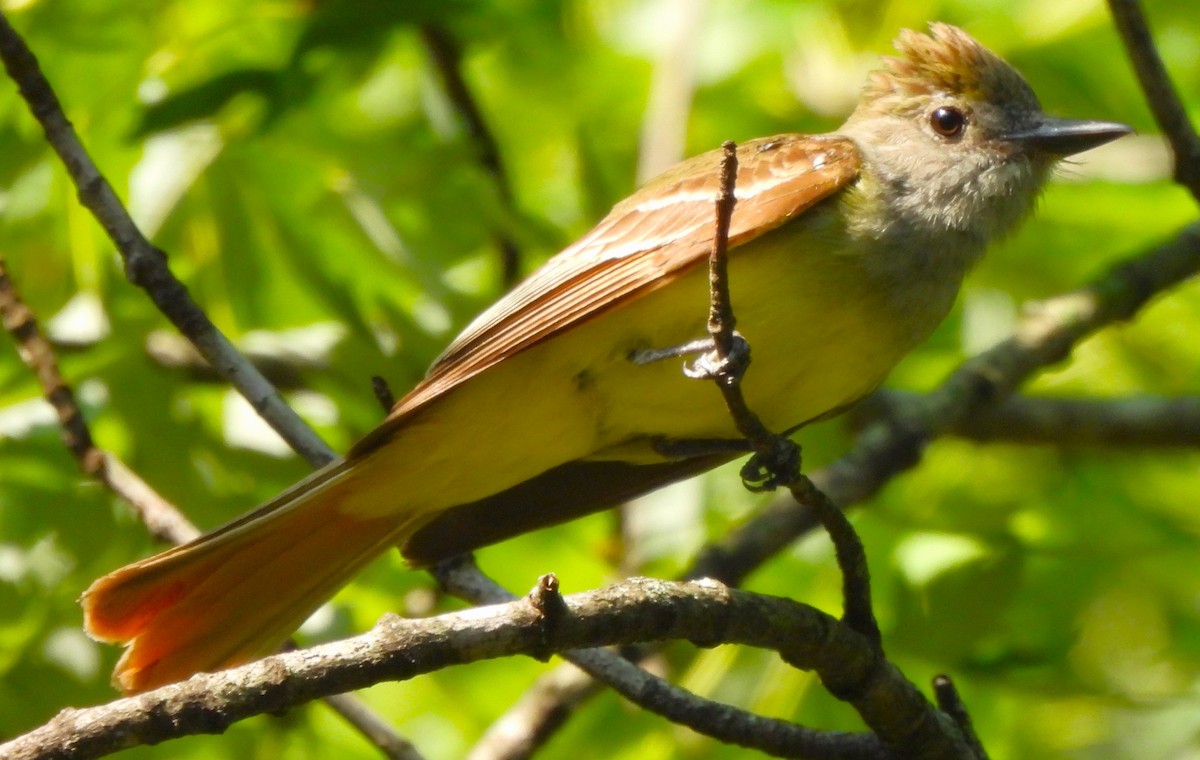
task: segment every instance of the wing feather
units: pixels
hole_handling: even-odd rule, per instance
[[[685,161],[622,201],[589,233],[549,261],[469,325],[432,366],[425,380],[397,404],[383,428],[390,428],[413,411],[452,388],[505,359],[624,302],[669,283],[708,256],[712,241],[721,150],[716,150]],[[787,135],[750,140],[738,147],[737,200],[730,228],[730,251],[783,224],[856,179],[859,167],[858,151],[850,140],[835,136]]]

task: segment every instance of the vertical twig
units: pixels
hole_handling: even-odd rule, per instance
[[[701,37],[700,30],[708,5],[706,0],[672,0],[665,12],[670,22],[662,28],[640,132],[636,181],[643,184],[683,159],[688,120],[696,87],[695,69]]]
[[[811,506],[832,540],[843,579],[843,620],[847,626],[868,638],[877,648],[881,648],[881,634],[872,610],[869,572],[864,547],[844,513],[807,478],[801,475],[799,449],[789,438],[772,433],[748,407],[740,388],[741,378],[749,362],[750,348],[734,332],[736,322],[729,292],[728,255],[728,234],[734,206],[737,169],[736,145],[726,141],[721,166],[721,182],[716,201],[716,229],[710,259],[710,312],[708,326],[717,358],[703,361],[703,371],[716,381],[739,431],[752,445],[756,453],[743,470],[743,478],[749,482],[765,482],[768,487],[786,485],[798,503]],[[755,473],[765,469],[767,477],[761,480]]]

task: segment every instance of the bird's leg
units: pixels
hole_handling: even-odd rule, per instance
[[[751,452],[752,448],[749,442],[744,439],[723,439],[719,438],[697,439],[676,439],[661,437],[655,437],[651,443],[654,451],[662,456],[673,459],[685,459],[718,455],[726,455],[735,456]]]
[[[782,436],[774,436],[769,449],[755,451],[739,471],[744,487],[753,492],[770,492],[781,486],[786,486],[795,481],[800,472],[801,458],[801,447],[790,439]]]
[[[676,439],[658,438],[653,441],[654,451],[666,457],[677,459],[723,454],[734,456],[749,452],[754,453],[739,472],[746,489],[756,492],[770,491],[791,481],[799,471],[800,447],[786,437],[774,436],[769,450],[757,450],[747,439]],[[750,362],[750,346],[740,333],[733,331],[730,351],[723,355],[717,351],[714,339],[710,337],[663,349],[636,349],[628,355],[630,361],[639,365],[667,359],[699,354],[690,365],[685,364],[683,371],[686,376],[693,379],[712,379],[724,384],[736,383],[743,376]]]
[[[628,354],[628,360],[637,365],[643,365],[667,359],[698,355],[691,365],[685,365],[684,374],[693,379],[702,379],[741,378],[750,362],[750,346],[740,333],[733,331],[731,350],[723,357],[717,352],[713,337],[706,337],[676,346],[658,349],[646,348],[635,349]]]
[[[683,357],[710,351],[714,349],[714,342],[710,336],[679,345],[665,348],[640,348],[630,351],[626,358],[635,365],[644,365],[668,359]]]

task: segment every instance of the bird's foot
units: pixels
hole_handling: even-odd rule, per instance
[[[744,487],[753,492],[770,492],[781,486],[788,486],[799,476],[801,461],[801,451],[800,446],[788,438],[777,436],[772,440],[772,446],[769,450],[755,452],[741,469],[740,474]]]
[[[690,365],[685,364],[684,374],[693,379],[716,379],[728,382],[741,378],[750,362],[750,346],[742,335],[735,331],[732,336],[731,348],[724,356],[718,352],[713,337],[706,337],[676,346],[658,349],[646,348],[635,349],[628,354],[628,359],[635,364],[642,365],[668,359],[698,355]]]

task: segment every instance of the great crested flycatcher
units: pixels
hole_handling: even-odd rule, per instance
[[[638,360],[650,350],[679,346],[704,336],[708,301],[706,258],[712,243],[719,151],[685,161],[617,205],[593,230],[547,263],[467,327],[383,423],[344,456],[248,514],[189,544],[124,567],[94,582],[83,597],[87,631],[97,639],[129,644],[113,676],[117,686],[132,693],[267,653],[370,560],[396,544],[414,564],[424,564],[532,529],[583,515],[728,461],[730,453],[686,454],[689,442],[739,437],[714,384],[685,378],[677,362]],[[1129,133],[1122,124],[1058,119],[1044,114],[1033,91],[1016,70],[956,27],[933,23],[930,36],[903,31],[885,68],[872,74],[854,113],[837,132],[818,136],[783,134],[741,144],[728,264],[732,300],[741,332],[752,348],[755,363],[742,384],[749,405],[772,430],[789,431],[844,409],[877,387],[896,363],[933,330],[951,308],[963,277],[987,246],[1027,216],[1056,160]]]

